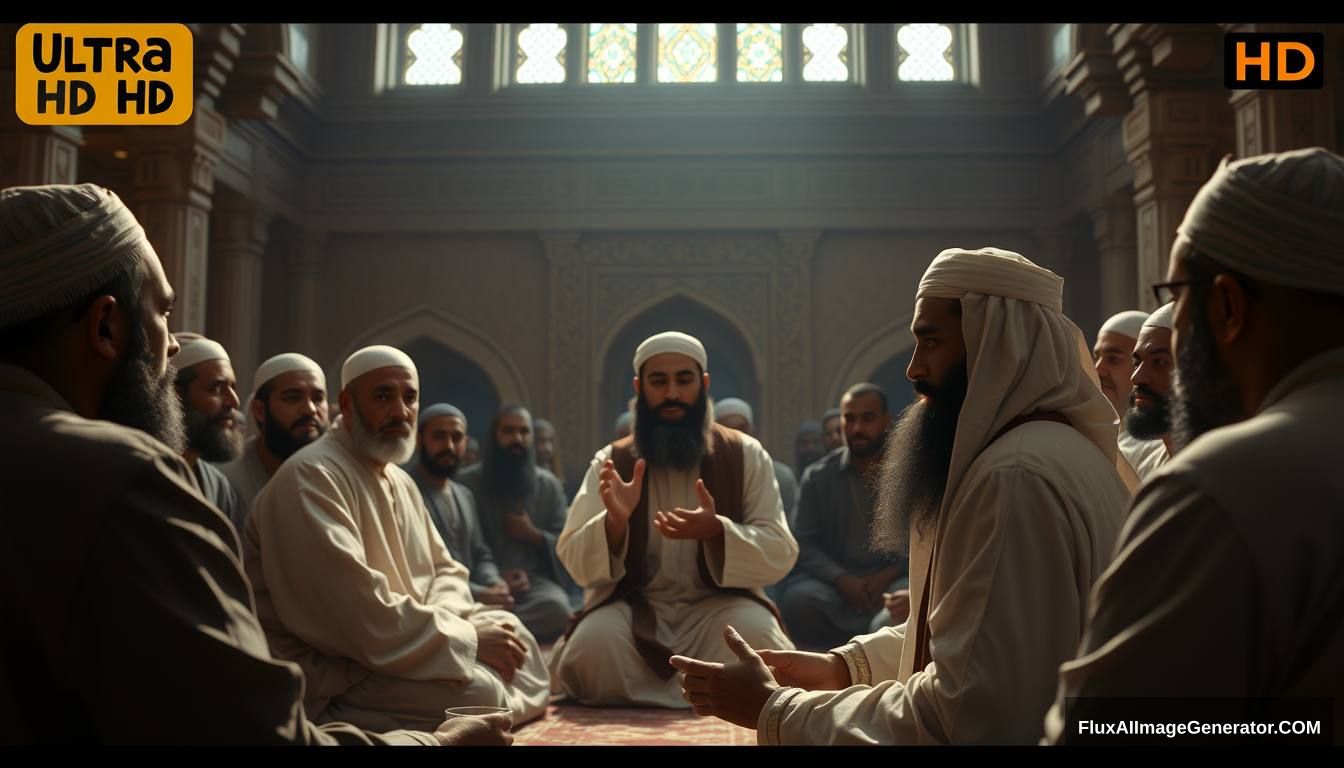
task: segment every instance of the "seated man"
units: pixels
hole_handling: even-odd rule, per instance
[[[698,714],[714,714],[746,727],[756,727],[761,744],[976,744],[1035,743],[1054,695],[1058,667],[1078,649],[1089,595],[1112,557],[1131,490],[1122,471],[1129,464],[1118,452],[1115,413],[1099,387],[1079,329],[1062,314],[1062,278],[1015,253],[989,248],[976,251],[949,249],[936,257],[919,284],[911,330],[916,342],[907,373],[920,397],[902,412],[884,454],[873,527],[873,547],[886,551],[910,547],[911,617],[903,627],[881,629],[825,654],[792,651],[755,653],[741,636],[724,631],[738,663],[727,665],[678,657],[671,661],[685,674],[684,691]]]
[[[705,351],[698,339],[671,331],[650,338],[640,345],[634,357],[636,404],[633,434],[597,452],[573,505],[558,544],[558,555],[577,582],[586,588],[584,610],[550,659],[557,689],[587,704],[687,707],[668,659],[674,652],[726,657],[719,635],[729,621],[758,642],[792,648],[762,587],[784,577],[797,558],[797,545],[787,527],[769,456],[755,439],[713,423],[709,406]]]
[[[114,193],[93,184],[7,188],[0,192],[0,357],[0,481],[5,504],[0,531],[0,743],[205,744],[508,744],[507,720],[455,718],[428,732],[367,733],[342,722],[316,726],[302,705],[303,676],[298,666],[272,657],[252,606],[252,593],[237,556],[237,535],[220,510],[204,499],[181,452],[185,443],[172,358],[179,348],[167,326],[175,294],[139,223]]]
[[[750,404],[740,398],[727,398],[714,403],[716,422],[754,437],[754,413]],[[772,458],[772,463],[785,514],[792,530],[795,520],[795,510],[798,492],[798,483],[792,469],[786,464]]]
[[[512,610],[514,601],[508,585],[502,577],[492,552],[483,536],[471,491],[453,480],[465,452],[467,423],[465,415],[454,406],[446,403],[437,403],[420,411],[418,435],[418,460],[410,470],[434,524],[453,558],[469,570],[469,586],[474,599],[482,603]]]
[[[540,642],[551,642],[566,630],[571,616],[569,597],[561,583],[563,570],[555,554],[555,543],[564,524],[566,509],[563,487],[550,471],[536,465],[531,415],[524,407],[511,403],[500,408],[491,423],[480,463],[459,473],[459,482],[472,493],[484,538],[498,564],[515,602],[512,610]]]
[[[850,638],[890,624],[892,616],[886,606],[886,596],[899,592],[908,593],[908,564],[903,556],[873,551],[869,545],[875,497],[868,478],[879,463],[891,421],[885,393],[874,384],[862,383],[850,387],[840,399],[845,446],[810,466],[804,475],[795,528],[800,550],[796,571],[780,585],[780,608],[799,648],[823,650],[838,646]]]
[[[440,720],[446,707],[469,705],[508,706],[520,723],[545,711],[549,681],[535,640],[512,614],[486,608],[471,598],[466,569],[452,559],[434,528],[414,481],[398,466],[414,455],[419,377],[412,359],[394,347],[372,346],[352,354],[342,366],[341,420],[321,438],[288,459],[255,499],[243,539],[245,566],[256,592],[257,607],[273,651],[305,669],[307,707],[320,718],[340,719],[373,728],[416,727]]]

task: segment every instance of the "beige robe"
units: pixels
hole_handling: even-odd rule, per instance
[[[1066,740],[1062,708],[1066,697],[1140,697],[1333,698],[1335,741],[1344,740],[1344,541],[1344,348],[1308,360],[1275,386],[1252,419],[1207,433],[1191,443],[1150,479],[1136,499],[1112,563],[1093,594],[1088,627],[1076,657],[1060,668],[1058,696],[1045,725],[1048,741]]]
[[[323,718],[337,718],[374,727],[397,723],[407,727],[442,722],[444,708],[465,705],[509,706],[517,724],[543,713],[550,684],[536,641],[512,614],[487,608],[471,599],[465,567],[453,561],[431,521],[414,481],[396,465],[378,466],[356,451],[347,429],[337,427],[287,460],[254,501],[243,539],[244,560],[256,591],[261,622],[276,654],[301,664],[309,681],[308,706]],[[512,622],[528,648],[528,657],[510,685],[477,659],[477,631],[469,619],[478,615]]]
[[[683,470],[650,466],[645,473],[650,520],[647,551],[652,579],[644,592],[657,616],[656,639],[674,652],[704,660],[726,662],[735,659],[721,638],[725,624],[732,624],[753,647],[790,649],[794,647],[768,609],[746,597],[724,595],[700,577],[697,540],[669,540],[651,523],[654,511],[700,507],[695,485],[700,469]],[[556,690],[593,705],[635,704],[679,708],[690,707],[682,696],[677,675],[663,682],[648,668],[633,646],[629,605],[623,601],[600,608],[584,619],[569,639],[557,645],[551,661]],[[799,546],[788,529],[771,459],[757,440],[743,434],[743,523],[735,523],[720,515],[724,530],[722,547],[705,546],[705,562],[716,585],[749,589],[764,598],[763,587],[777,582],[794,566]],[[630,538],[616,555],[610,555],[605,529],[606,511],[598,491],[598,472],[611,454],[610,444],[597,453],[574,500],[557,546],[557,555],[578,584],[585,587],[585,607],[593,607],[609,596],[625,573],[624,561]]]
[[[0,743],[83,743],[163,745],[437,743],[428,732],[365,733],[347,724],[314,725],[304,714],[302,673],[297,665],[272,657],[253,607],[253,596],[239,560],[237,535],[225,516],[201,495],[191,470],[180,456],[144,433],[112,423],[81,418],[48,384],[22,368],[0,364],[0,499]]]
[[[758,721],[758,740],[763,744],[898,744],[1033,743],[1040,737],[1042,716],[1052,702],[1057,666],[1072,655],[1082,633],[1088,594],[1110,560],[1130,495],[1113,462],[1077,431],[1055,422],[1039,421],[1016,427],[988,446],[969,467],[939,523],[938,548],[928,614],[931,663],[915,670],[917,624],[931,550],[930,540],[915,538],[911,559],[911,621],[857,638],[839,652],[846,659],[854,685],[840,692],[782,688],[771,696]]]

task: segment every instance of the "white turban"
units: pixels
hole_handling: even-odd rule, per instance
[[[1061,312],[1063,279],[1051,271],[1037,266],[1018,253],[988,247],[974,251],[959,249],[945,249],[933,261],[921,280],[917,292],[917,298],[961,298],[968,293],[988,294],[1035,303],[1056,312]]]
[[[1019,254],[988,247],[977,251],[949,249],[936,256],[920,282],[917,297],[960,298],[969,384],[957,426],[943,505],[950,503],[967,469],[989,442],[1012,419],[1035,412],[1059,412],[1110,461],[1133,491],[1137,486],[1137,477],[1117,448],[1118,427],[1114,409],[1103,393],[1081,330],[1061,312],[1063,278],[1036,265]]]
[[[714,401],[714,413],[716,418],[727,416],[739,416],[745,418],[749,425],[754,425],[753,411],[749,403],[739,398],[728,398]]]
[[[202,362],[218,359],[231,362],[228,353],[220,344],[199,334],[183,332],[173,334],[180,345],[180,350],[173,358],[174,365],[180,371],[184,370]]]
[[[373,345],[361,349],[350,355],[343,364],[341,372],[341,387],[344,391],[354,379],[375,369],[386,367],[404,367],[418,377],[418,371],[412,359],[402,351],[394,347],[385,345]]]
[[[86,297],[153,251],[139,223],[114,192],[93,184],[14,187],[0,190],[0,300],[0,328],[17,325]]]
[[[648,338],[637,347],[633,363],[634,371],[638,374],[642,365],[650,358],[656,355],[666,353],[677,353],[691,358],[697,362],[703,371],[707,369],[707,355],[703,346],[699,340],[687,334],[674,331],[668,331]]]
[[[307,371],[313,373],[321,383],[322,388],[326,387],[325,373],[316,362],[304,355],[297,353],[283,353],[269,358],[259,366],[253,378],[253,394],[265,384],[283,373],[298,371]]]
[[[1344,294],[1344,158],[1318,147],[1261,155],[1231,162],[1225,157],[1211,179],[1198,191],[1179,227],[1172,256],[1180,256],[1194,248],[1226,267],[1267,283],[1309,291]]]
[[[1174,302],[1169,302],[1161,307],[1150,315],[1144,323],[1142,327],[1153,327],[1169,329],[1173,327],[1172,321],[1174,309]]]
[[[1129,310],[1115,314],[1104,323],[1099,333],[1114,332],[1132,339],[1137,339],[1141,329],[1149,317],[1149,314],[1138,310]]]

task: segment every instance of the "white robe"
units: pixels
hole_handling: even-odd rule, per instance
[[[1034,743],[1041,736],[1042,718],[1053,699],[1058,665],[1072,656],[1081,638],[1089,592],[1110,561],[1130,495],[1113,462],[1076,430],[1055,422],[1039,421],[1016,427],[988,446],[969,467],[938,525],[938,546],[928,613],[930,663],[915,670],[917,626],[932,543],[916,535],[911,555],[911,621],[857,638],[838,652],[846,659],[854,685],[839,692],[782,688],[771,696],[758,721],[758,740],[763,744],[895,744]]]
[[[254,501],[243,538],[246,571],[255,588],[259,616],[275,654],[301,664],[307,681],[306,702],[314,715],[373,726],[429,727],[442,721],[444,708],[465,705],[510,706],[518,724],[545,711],[549,682],[536,641],[512,614],[488,609],[471,598],[465,567],[451,559],[409,474],[394,465],[377,466],[355,450],[346,429],[334,427],[324,436],[289,458]],[[528,648],[528,657],[510,685],[477,659],[477,632],[469,617],[482,615],[512,622]]]
[[[1141,480],[1145,477],[1140,468],[1155,454],[1165,452],[1165,446],[1162,440],[1142,440],[1134,437],[1125,430],[1122,421],[1117,439],[1117,445],[1121,453],[1135,470]]]
[[[705,561],[715,585],[705,583],[699,574],[697,540],[669,540],[651,524],[654,511],[700,506],[695,486],[700,471],[649,466],[645,475],[650,519],[647,554],[651,579],[644,592],[657,617],[656,639],[675,653],[712,661],[730,661],[734,658],[722,639],[724,624],[731,624],[755,647],[790,649],[794,647],[768,609],[747,598],[722,594],[715,586],[745,588],[764,598],[763,587],[777,582],[794,566],[799,548],[788,527],[770,457],[757,440],[743,434],[743,523],[735,523],[720,515],[724,530],[722,547],[705,546]],[[635,704],[687,708],[677,676],[659,681],[633,647],[629,606],[622,601],[603,607],[584,619],[570,638],[557,646],[551,662],[556,688],[586,703],[605,705]],[[596,605],[610,595],[624,574],[629,537],[617,555],[610,555],[605,529],[606,511],[598,492],[598,472],[612,453],[609,445],[597,453],[574,500],[557,546],[557,555],[578,584],[585,587],[585,609]]]

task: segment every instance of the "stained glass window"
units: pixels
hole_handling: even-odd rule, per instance
[[[659,24],[658,77],[659,82],[691,83],[696,82],[714,82],[717,78],[717,40],[716,25],[712,23],[695,24]]]
[[[522,84],[555,83],[565,82],[565,54],[567,35],[566,30],[554,23],[524,25],[518,32],[516,39],[516,67],[514,75],[515,82]]]
[[[440,85],[461,83],[462,73],[463,33],[452,24],[420,24],[406,35],[406,67],[402,81],[407,85]]]
[[[635,83],[637,74],[637,25],[633,23],[627,24],[605,23],[588,25],[588,70],[587,79],[589,83]]]
[[[837,24],[809,24],[802,30],[803,52],[803,80],[819,82],[826,81],[833,82],[850,80],[849,57],[850,59],[849,32],[846,26]]]
[[[737,78],[738,82],[783,82],[783,45],[782,24],[755,24],[737,23]]]
[[[898,66],[898,79],[904,81],[951,81],[955,79],[955,71],[951,59],[953,34],[948,24],[919,23],[901,25],[897,32],[897,40],[900,51],[900,62]]]

